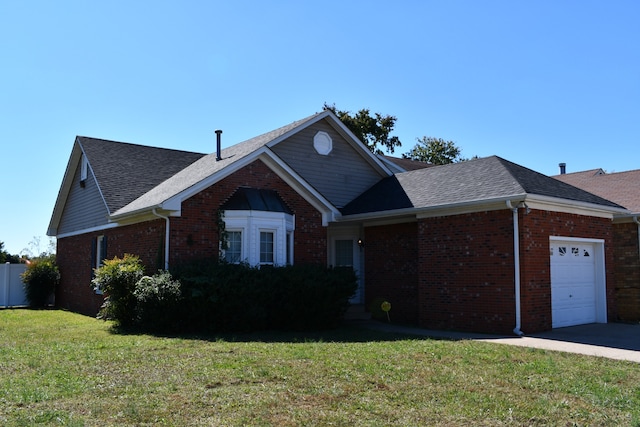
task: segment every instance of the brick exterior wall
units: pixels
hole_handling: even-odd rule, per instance
[[[551,292],[549,242],[549,236],[554,236],[597,239],[604,239],[606,280],[607,318],[611,321],[617,319],[617,313],[615,297],[613,234],[613,228],[611,219],[584,216],[572,214],[533,210],[527,215],[520,209],[519,216],[520,242],[521,256],[520,260],[521,274],[521,308],[522,330],[526,333],[532,333],[552,329],[551,308]]]
[[[418,271],[417,222],[384,226],[366,227],[364,231],[365,250],[365,264],[366,278],[365,305],[369,309],[373,301],[381,298],[390,302],[392,307],[390,315],[394,322],[418,323]]]
[[[614,236],[615,290],[618,315],[617,320],[624,322],[631,322],[635,323],[640,322],[640,253],[638,237],[638,225],[634,223],[625,223],[621,224],[613,224]]]
[[[262,162],[258,160],[183,202],[182,217],[170,217],[170,265],[191,260],[205,258],[218,259],[217,210],[240,186],[276,190],[295,215],[294,250],[294,263],[327,265],[327,229],[323,227],[321,214],[307,202]],[[57,246],[57,260],[61,274],[61,283],[56,292],[56,303],[59,307],[94,316],[103,302],[103,295],[95,295],[90,286],[92,275],[92,242],[99,234],[107,237],[107,260],[127,253],[139,256],[150,274],[164,267],[164,249],[165,219],[158,219],[92,233],[58,239]]]
[[[261,161],[257,160],[228,177],[183,202],[181,217],[171,218],[170,264],[201,258],[218,258],[218,244],[217,213],[221,205],[230,198],[237,188],[244,186],[259,189],[268,189],[275,190],[295,215],[294,248],[294,264],[327,264],[327,230],[322,225],[322,215]]]
[[[426,328],[510,334],[515,326],[515,261],[513,255],[513,216],[509,209],[424,219],[418,221],[419,253],[419,325]],[[563,213],[533,210],[528,215],[521,209],[518,214],[519,227],[521,286],[521,330],[527,334],[551,329],[551,293],[549,247],[549,236],[554,236],[605,239],[606,289],[608,319],[617,318],[614,290],[612,228],[611,220]]]
[[[515,325],[513,237],[512,212],[506,209],[497,211],[421,219],[418,224],[420,289],[418,298],[420,312],[419,325],[426,328],[484,332],[510,333]]]

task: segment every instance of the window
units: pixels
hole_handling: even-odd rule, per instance
[[[335,240],[335,262],[336,266],[348,266],[353,267],[354,262],[353,251],[353,242],[352,238],[347,240]]]
[[[101,235],[92,240],[92,258],[91,262],[92,270],[92,277],[94,270],[100,268],[107,257],[107,239],[105,235]],[[102,290],[97,288],[95,293],[102,294]]]
[[[224,253],[225,260],[230,263],[238,263],[242,261],[242,231],[227,231],[227,242],[228,246]]]
[[[274,233],[272,232],[260,231],[260,264],[274,264]]]
[[[88,162],[86,156],[82,153],[81,160],[81,172],[80,179],[81,185],[83,185],[87,178],[88,174]]]

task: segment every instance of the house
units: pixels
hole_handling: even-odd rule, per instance
[[[566,173],[566,164],[561,164],[561,174],[553,177],[559,180],[608,199],[628,209],[629,212],[615,215],[613,220],[614,238],[614,268],[616,302],[618,309],[618,320],[628,322],[640,322],[640,185],[640,170],[636,170],[612,173],[608,173],[601,169],[596,169],[571,173]]]
[[[618,317],[611,269],[614,257],[612,218],[628,211],[616,203],[495,156],[450,165],[414,168],[400,160],[372,154],[330,111],[324,111],[220,151],[221,132],[217,132],[217,150],[207,155],[80,137],[76,138],[47,233],[58,238],[57,256],[62,279],[55,303],[71,310],[94,314],[103,300],[89,287],[92,271],[103,259],[130,253],[138,255],[151,271],[194,259],[223,257],[232,262],[243,260],[255,265],[277,265],[305,263],[353,267],[359,276],[359,287],[351,302],[365,307],[382,298],[391,302],[393,320],[432,328],[501,333],[531,333],[569,325],[614,320]]]

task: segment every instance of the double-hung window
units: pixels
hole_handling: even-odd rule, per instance
[[[227,247],[224,252],[224,257],[227,262],[232,263],[239,263],[243,261],[242,252],[242,231],[227,231]]]
[[[274,232],[270,231],[260,231],[260,265],[274,265]]]
[[[276,191],[272,190],[241,187],[220,207],[224,219],[226,234],[222,255],[228,262],[245,262],[253,266],[267,265],[280,266],[294,263],[294,244],[295,218],[293,213],[286,205]]]

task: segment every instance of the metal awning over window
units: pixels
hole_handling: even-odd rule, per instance
[[[221,206],[221,209],[226,211],[243,210],[247,210],[273,212],[280,212],[292,215],[293,213],[285,204],[276,191],[272,190],[241,187],[237,189],[235,193]]]

